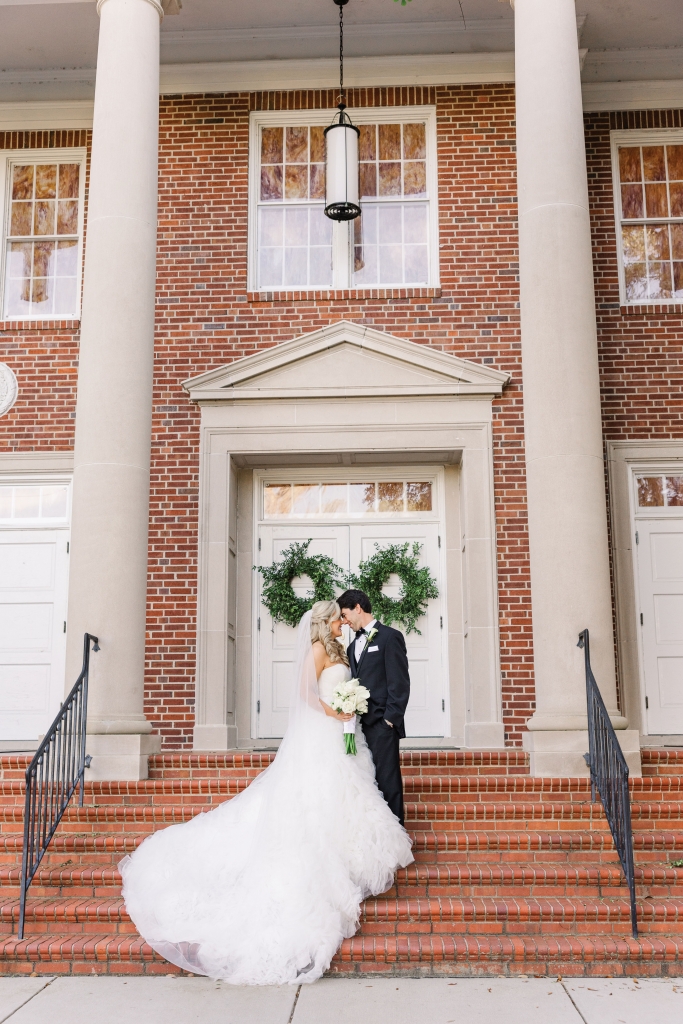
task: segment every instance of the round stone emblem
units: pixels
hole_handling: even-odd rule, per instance
[[[16,376],[10,367],[6,364],[0,362],[0,417],[8,412],[15,402],[18,394],[18,386]]]

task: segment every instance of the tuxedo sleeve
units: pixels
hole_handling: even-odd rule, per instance
[[[385,712],[385,718],[392,724],[403,719],[407,706],[410,693],[410,685],[407,653],[404,637],[399,631],[393,630],[387,639],[385,647],[385,667],[387,683],[387,702]]]

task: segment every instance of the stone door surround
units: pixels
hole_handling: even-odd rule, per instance
[[[509,378],[505,373],[347,321],[340,321],[183,382],[191,400],[201,406],[199,542],[198,663],[194,744],[196,750],[223,750],[246,744],[251,731],[245,680],[251,688],[251,564],[253,517],[245,506],[247,487],[240,489],[239,528],[237,510],[238,481],[244,471],[278,465],[347,465],[427,463],[459,467],[460,498],[447,539],[449,662],[453,733],[463,746],[480,749],[504,747],[500,685],[491,423],[493,397],[500,395]]]

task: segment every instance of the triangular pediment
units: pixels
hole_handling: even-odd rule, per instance
[[[422,345],[347,321],[339,322],[251,355],[187,381],[183,385],[193,401],[206,402],[283,398],[420,395],[468,394],[499,395],[510,376],[497,370],[444,353],[428,345]]]

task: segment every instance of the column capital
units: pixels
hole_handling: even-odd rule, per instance
[[[170,15],[177,14],[182,6],[182,0],[144,0],[152,5],[159,15],[160,19],[163,19],[165,13]],[[97,13],[100,15],[102,7],[108,0],[97,0]]]

